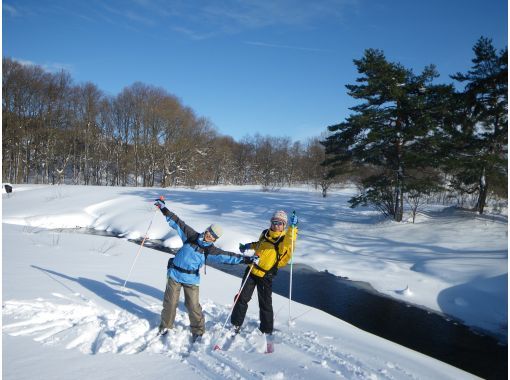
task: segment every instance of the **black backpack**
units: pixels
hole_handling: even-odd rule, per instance
[[[193,247],[194,250],[202,254],[204,254],[205,258],[204,269],[204,274],[206,274],[206,268],[207,258],[209,254],[209,250],[210,246],[206,247],[201,247],[198,243],[198,239],[200,235],[198,233],[192,237],[187,239],[182,245],[188,244]],[[186,273],[198,275],[199,268],[193,271],[183,269],[178,267],[173,264],[174,257],[171,257],[168,261],[167,266],[167,270],[172,267],[179,271]]]
[[[270,269],[266,270],[260,267],[256,264],[254,264],[257,269],[265,273],[264,277],[269,274],[269,276],[276,276],[276,275],[278,271],[278,267],[279,263],[284,255],[279,252],[279,244],[283,241],[282,237],[278,238],[275,242],[272,241],[267,238],[268,229],[267,229],[262,232],[263,239],[273,245],[276,252],[277,258],[276,262],[275,263]]]

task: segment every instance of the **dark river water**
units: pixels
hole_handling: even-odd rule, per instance
[[[443,315],[404,303],[378,293],[367,284],[354,282],[325,272],[319,272],[303,265],[293,265],[293,280],[292,299],[300,303],[322,310],[359,328],[435,358],[486,379],[507,379],[508,347],[499,343],[495,338],[475,331],[456,321]],[[278,294],[289,297],[290,267],[279,270],[273,284],[273,291]],[[241,277],[244,272],[244,266],[214,265],[218,269]]]
[[[303,265],[293,265],[293,279],[292,300],[322,310],[359,328],[445,362],[486,379],[507,379],[508,363],[508,350],[507,343],[501,343],[494,337],[472,329],[449,317],[390,298],[375,291],[369,284],[356,282],[324,272],[320,272]],[[289,295],[290,266],[279,270],[273,284],[273,291],[285,297]],[[228,273],[241,278],[246,265],[237,265],[207,264]],[[161,246],[157,241],[148,241],[144,244],[148,247],[171,253],[169,249]],[[93,230],[85,230],[89,233],[109,235]]]

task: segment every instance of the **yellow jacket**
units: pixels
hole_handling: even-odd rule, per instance
[[[296,240],[298,231],[297,227],[291,227],[282,232],[275,232],[270,229],[264,230],[260,236],[258,241],[250,243],[249,249],[255,249],[255,255],[259,256],[259,262],[257,265],[251,264],[253,268],[251,273],[258,277],[263,277],[270,270],[284,267],[292,259],[292,242]],[[278,252],[276,252],[276,244],[278,248]]]

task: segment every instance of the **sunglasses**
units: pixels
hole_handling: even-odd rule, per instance
[[[274,226],[282,226],[285,224],[281,221],[275,220],[276,221],[271,221],[271,224]]]
[[[217,240],[219,237],[213,232],[209,229],[207,229],[206,232],[207,233],[215,240]]]

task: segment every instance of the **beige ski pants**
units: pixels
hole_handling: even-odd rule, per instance
[[[205,322],[201,306],[199,302],[199,286],[179,283],[168,277],[163,303],[163,309],[161,313],[161,319],[160,328],[172,329],[175,320],[177,307],[181,288],[185,289],[184,290],[185,305],[188,313],[192,334],[201,335],[205,332]]]

